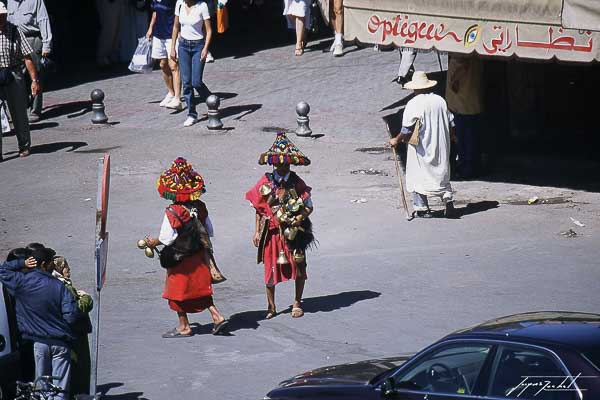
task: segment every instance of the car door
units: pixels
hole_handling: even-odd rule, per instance
[[[513,344],[502,344],[498,349],[489,378],[489,382],[486,392],[487,396],[494,399],[539,400],[580,400],[576,384],[558,357],[553,352],[538,346],[533,346]]]
[[[459,342],[437,346],[421,355],[414,361],[409,363],[406,368],[401,368],[396,375],[387,380],[383,390],[385,397],[394,400],[471,400],[477,398],[475,390],[477,383],[487,361],[493,358],[492,351],[494,344],[471,342]]]
[[[3,393],[7,392],[9,385],[17,379],[19,368],[19,354],[16,348],[15,342],[16,334],[10,307],[10,298],[0,282],[0,399],[2,399]]]

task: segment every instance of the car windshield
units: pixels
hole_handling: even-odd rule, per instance
[[[587,351],[583,353],[584,357],[599,371],[600,371],[600,348],[599,350],[595,350]]]

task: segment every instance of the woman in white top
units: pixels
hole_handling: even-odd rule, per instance
[[[195,0],[178,0],[175,9],[175,17],[172,40],[171,58],[176,61],[179,56],[180,69],[184,96],[188,110],[188,117],[184,123],[186,127],[195,124],[198,119],[194,96],[194,88],[203,94],[201,101],[206,101],[207,89],[202,81],[203,70],[212,37],[212,31],[209,11],[206,2]],[[174,50],[179,38],[178,53]]]
[[[306,44],[305,39],[305,29],[310,29],[310,0],[284,0],[284,10],[283,15],[287,17],[288,28],[293,29],[295,28],[296,34],[296,41],[295,56],[302,56]]]

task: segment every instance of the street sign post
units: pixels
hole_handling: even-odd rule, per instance
[[[95,311],[92,316],[93,328],[91,354],[90,394],[95,398],[99,398],[97,391],[97,377],[100,319],[100,294],[106,279],[106,269],[108,250],[108,243],[109,235],[106,229],[108,211],[108,207],[110,180],[110,156],[106,153],[103,158],[99,160],[98,175],[98,185],[96,214],[95,251],[95,272],[94,309]]]

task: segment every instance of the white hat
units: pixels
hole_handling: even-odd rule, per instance
[[[433,87],[437,84],[437,80],[429,80],[425,72],[421,71],[414,71],[411,81],[407,82],[404,86],[404,88],[413,90],[418,89],[425,89]]]
[[[7,14],[7,10],[6,7],[3,2],[0,1],[0,14]]]

